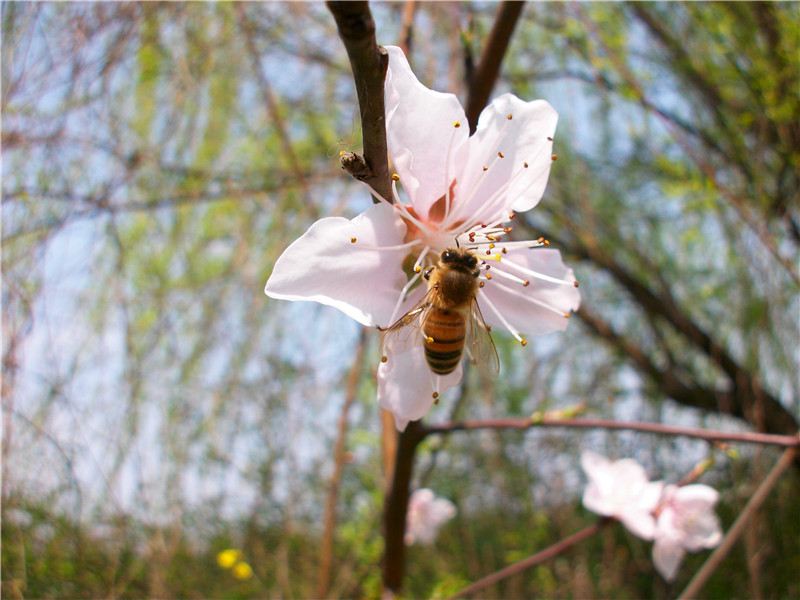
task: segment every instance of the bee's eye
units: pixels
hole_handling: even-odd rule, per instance
[[[451,252],[449,251],[444,251],[441,256],[441,260],[445,262],[449,262],[453,260],[453,256]]]
[[[474,268],[477,264],[477,258],[473,256],[470,256],[467,260],[467,266],[470,268]]]

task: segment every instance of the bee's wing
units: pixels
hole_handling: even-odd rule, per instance
[[[469,355],[471,363],[475,365],[482,375],[493,378],[498,375],[500,368],[499,358],[495,347],[479,308],[476,297],[472,299],[470,309],[470,314],[467,324],[465,347]]]
[[[431,288],[417,305],[382,333],[380,349],[381,357],[388,357],[401,354],[420,344],[420,338],[425,321],[433,304],[433,300],[437,292],[436,288]]]

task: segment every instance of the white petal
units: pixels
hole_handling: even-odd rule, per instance
[[[656,521],[651,512],[643,510],[627,510],[618,515],[619,519],[631,533],[644,540],[652,540],[656,529]]]
[[[477,221],[488,221],[498,214],[507,214],[512,210],[520,212],[534,207],[541,199],[547,183],[552,162],[552,142],[558,118],[556,111],[544,100],[525,102],[511,94],[503,94],[482,111],[475,134],[469,138],[468,157],[459,184],[459,200],[467,203],[458,209],[461,216],[474,215]],[[491,204],[492,208],[488,212],[485,203],[496,191],[506,188]]]
[[[653,549],[653,559],[655,567],[665,580],[669,582],[674,580],[677,574],[678,568],[682,560],[684,552],[674,538],[668,537],[656,537]]]
[[[381,407],[393,413],[398,430],[403,431],[408,423],[422,418],[429,410],[433,404],[434,378],[438,379],[438,390],[440,394],[459,383],[463,371],[460,363],[453,372],[445,376],[436,376],[430,370],[425,360],[423,347],[391,357],[384,363],[380,363],[378,370],[378,401]]]
[[[719,493],[714,489],[709,486],[702,484],[693,484],[680,487],[673,490],[672,497],[673,501],[682,505],[692,505],[705,508],[710,510],[716,504],[719,498]],[[675,486],[669,486],[674,488]]]
[[[551,248],[533,248],[528,250],[522,249],[509,251],[499,263],[489,262],[493,269],[504,270],[519,277],[519,271],[503,264],[510,261],[528,270],[570,282],[565,284],[547,281],[533,277],[528,277],[529,285],[527,286],[497,277],[485,282],[482,291],[510,325],[518,331],[530,335],[536,335],[564,330],[569,323],[565,315],[578,308],[580,301],[580,292],[574,285],[575,278],[572,270],[564,265],[559,251]],[[496,328],[505,328],[504,324],[493,310],[481,306],[482,313],[487,323]]]
[[[377,203],[352,220],[339,217],[328,217],[315,222],[308,231],[289,246],[278,259],[265,287],[265,294],[275,299],[314,301],[337,308],[347,315],[365,325],[387,325],[406,277],[400,265],[408,250],[375,250],[375,247],[388,247],[402,244],[406,229],[402,221],[390,206]]]
[[[387,138],[388,147],[396,172],[418,215],[426,219],[431,205],[444,195],[450,183],[446,179],[446,162],[448,155],[448,148],[452,145],[449,155],[449,179],[455,179],[455,159],[459,147],[466,143],[469,133],[469,129],[464,111],[455,95],[437,92],[429,89],[420,83],[412,71],[404,54],[398,47],[386,46],[389,56],[389,68],[386,76],[385,91]],[[455,122],[462,123],[458,129],[453,126]]]

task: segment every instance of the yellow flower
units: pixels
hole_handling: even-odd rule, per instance
[[[239,562],[234,565],[232,572],[235,577],[240,580],[246,580],[252,577],[253,573],[252,569],[249,564],[243,562]]]
[[[217,557],[217,561],[219,565],[223,568],[230,568],[234,566],[242,557],[242,553],[238,550],[234,549],[227,549],[220,552]]]

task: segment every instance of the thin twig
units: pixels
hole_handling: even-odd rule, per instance
[[[596,534],[605,526],[615,520],[610,518],[604,518],[596,523],[574,534],[531,556],[496,572],[464,588],[451,596],[451,600],[468,596],[498,582],[531,568],[559,555],[572,546]]]
[[[798,453],[798,447],[796,446],[785,450],[767,477],[764,479],[728,531],[722,542],[706,561],[689,583],[677,600],[686,600],[697,597],[705,584],[730,551],[749,521],[763,503],[782,475],[792,463]]]
[[[347,429],[349,411],[356,397],[357,388],[362,370],[367,339],[366,328],[362,328],[359,339],[355,359],[347,377],[345,399],[339,419],[337,435],[334,451],[334,470],[330,480],[325,509],[321,554],[316,597],[321,599],[327,596],[330,579],[336,518],[336,511],[345,453],[345,441]]]
[[[355,153],[347,153],[342,156],[342,165],[351,175],[367,183],[386,200],[392,200],[391,175],[389,171],[385,123],[384,80],[388,65],[388,53],[376,43],[374,22],[367,1],[328,1],[327,6],[335,20],[350,61],[359,102],[364,152],[363,158]]]
[[[486,105],[499,72],[500,65],[507,49],[510,39],[522,10],[524,2],[513,0],[506,0],[500,4],[493,27],[487,39],[478,65],[470,78],[468,96],[465,110],[471,134],[475,132],[479,115]]]
[[[406,0],[403,7],[402,20],[402,26],[399,45],[403,52],[407,57],[409,56],[412,48],[413,38],[413,29],[414,18],[417,6],[416,0]]]
[[[234,3],[241,29],[244,34],[246,46],[259,87],[262,99],[267,108],[282,144],[294,176],[303,189],[305,196],[309,196],[309,188],[305,173],[293,145],[283,118],[280,112],[278,103],[274,95],[261,63],[261,57],[256,46],[254,28],[246,13],[242,3]],[[306,204],[314,214],[316,210],[314,203],[308,201]]]
[[[606,419],[578,418],[545,418],[536,420],[525,418],[508,418],[479,420],[450,423],[435,424],[423,427],[422,432],[424,436],[435,434],[446,434],[457,431],[506,428],[525,429],[540,427],[597,428],[620,430],[629,430],[664,435],[673,435],[703,439],[710,442],[732,442],[753,443],[792,447],[800,447],[800,439],[794,436],[767,434],[752,432],[727,432],[667,425],[657,423],[625,422]]]

